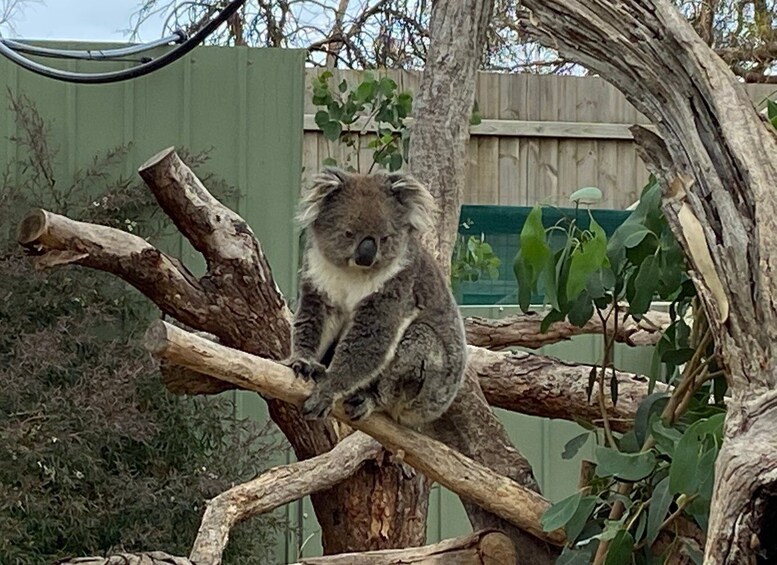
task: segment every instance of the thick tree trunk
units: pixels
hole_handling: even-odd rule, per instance
[[[463,0],[459,2],[435,2],[430,22],[430,45],[420,86],[414,102],[414,119],[409,154],[410,171],[428,186],[438,206],[434,233],[429,233],[426,240],[446,274],[450,269],[450,260],[458,230],[461,199],[466,180],[467,150],[469,139],[469,121],[473,108],[476,79],[488,21],[493,7],[493,0]],[[529,463],[512,444],[506,432],[483,397],[474,371],[470,367],[463,389],[449,411],[428,430],[430,434],[477,461],[525,486],[540,491]],[[508,533],[516,545],[519,562],[530,564],[552,563],[556,552],[502,519],[462,498],[473,529],[498,528]]]
[[[758,563],[760,551],[773,560],[775,556],[772,527],[777,505],[777,441],[773,435],[777,419],[777,354],[777,277],[774,272],[777,261],[777,135],[754,108],[742,86],[724,63],[698,36],[669,0],[563,0],[525,0],[524,5],[531,11],[522,22],[527,31],[568,58],[581,62],[618,87],[657,126],[658,136],[636,126],[632,131],[647,163],[664,186],[664,212],[690,260],[695,284],[707,313],[730,388],[723,448],[718,456],[705,563]]]

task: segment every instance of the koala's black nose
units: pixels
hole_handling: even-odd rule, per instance
[[[377,251],[377,245],[375,239],[371,237],[365,237],[359,244],[355,252],[354,259],[356,264],[360,266],[367,267],[371,266],[373,264]]]

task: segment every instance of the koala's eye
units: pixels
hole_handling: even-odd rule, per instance
[[[345,230],[344,235],[346,238],[351,239],[354,237],[354,233],[350,230]]]
[[[380,238],[380,242],[381,244],[385,244],[389,239],[389,236],[387,235],[385,235]]]

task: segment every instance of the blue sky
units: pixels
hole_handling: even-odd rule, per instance
[[[116,41],[127,40],[125,30],[130,27],[131,17],[141,3],[141,0],[43,0],[26,4],[23,15],[17,18],[14,22],[16,33],[8,33],[7,36],[29,39],[101,40]],[[140,41],[148,41],[162,37],[162,19],[156,19],[141,27]]]

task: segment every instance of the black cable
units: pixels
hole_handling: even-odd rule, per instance
[[[80,73],[51,68],[31,60],[15,51],[4,42],[0,41],[0,54],[22,67],[34,73],[56,80],[80,84],[107,84],[140,77],[162,68],[187,54],[206,38],[239,9],[247,0],[232,0],[215,18],[211,20],[194,35],[158,58],[129,69],[99,73]]]
[[[105,61],[121,60],[129,56],[134,55],[173,43],[181,44],[188,38],[182,30],[177,30],[174,34],[149,43],[114,49],[68,50],[48,48],[32,45],[9,39],[0,39],[0,43],[4,44],[16,52],[43,57],[66,59]]]

